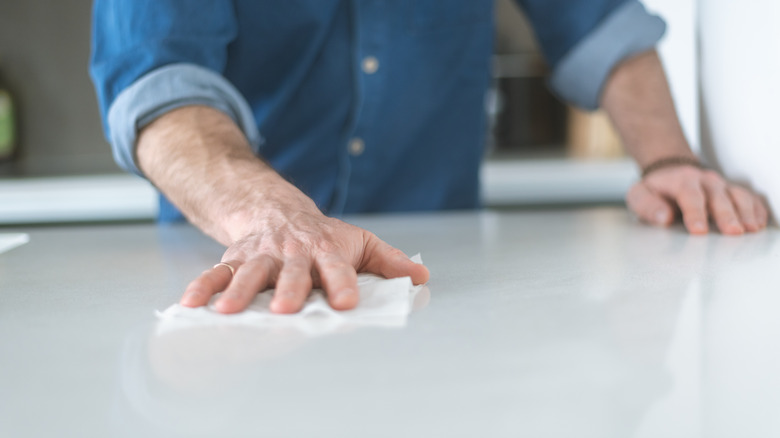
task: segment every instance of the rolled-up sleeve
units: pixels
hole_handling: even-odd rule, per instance
[[[123,169],[142,176],[135,159],[135,148],[137,131],[164,113],[183,106],[196,104],[210,106],[228,115],[241,127],[250,143],[257,149],[261,140],[251,109],[239,92],[221,74],[226,66],[227,48],[236,35],[237,27],[231,2],[218,2],[205,0],[96,0],[93,9],[92,51],[89,70],[97,93],[105,135],[111,144],[115,159]]]
[[[551,66],[550,87],[563,99],[586,110],[599,108],[603,88],[612,70],[625,59],[653,48],[664,34],[666,26],[662,19],[648,12],[640,2],[635,0],[518,0],[527,12],[533,25],[542,50]]]
[[[108,109],[107,122],[110,141],[115,160],[122,168],[143,177],[137,165],[134,153],[137,133],[142,128],[161,115],[174,109],[189,105],[206,105],[221,111],[232,118],[242,130],[256,152],[261,142],[261,138],[252,112],[245,100],[231,84],[221,76],[205,68],[191,64],[171,64],[154,70],[142,77],[120,93]]]

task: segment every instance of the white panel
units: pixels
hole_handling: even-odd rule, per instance
[[[631,184],[638,180],[638,173],[634,162],[627,160],[601,161],[546,160],[489,161],[482,166],[482,196],[484,204],[489,207],[537,204],[558,204],[609,203],[622,202]]]
[[[780,150],[777,132],[780,96],[780,28],[778,24],[780,5],[776,0],[756,0],[749,2],[736,2],[729,0],[701,0],[700,5],[700,36],[702,91],[702,147],[720,166],[729,177],[746,182],[767,196],[775,213],[780,212]]]
[[[157,194],[149,183],[139,178],[127,174],[90,176],[24,179],[0,181],[0,224],[39,223],[150,219],[156,216],[157,206]]]

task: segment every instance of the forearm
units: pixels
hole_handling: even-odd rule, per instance
[[[665,226],[671,224],[676,211],[680,211],[687,229],[694,234],[708,233],[708,219],[712,218],[723,234],[741,234],[746,231],[758,231],[766,227],[767,213],[761,199],[744,188],[731,184],[715,172],[684,164],[695,164],[695,156],[688,145],[677,117],[670,91],[659,57],[655,51],[650,51],[623,62],[615,70],[607,82],[602,98],[602,105],[608,112],[623,140],[627,150],[644,170],[642,179],[632,186],[627,195],[627,204],[639,217],[650,223]],[[679,158],[684,160],[659,161]]]
[[[141,131],[136,146],[137,163],[144,174],[198,227],[228,247],[220,263],[205,271],[187,286],[181,301],[182,305],[194,307],[207,305],[216,293],[222,293],[213,305],[221,313],[236,313],[249,306],[257,293],[271,287],[276,289],[270,305],[271,312],[288,313],[300,310],[313,287],[321,287],[326,291],[330,305],[337,310],[353,309],[358,301],[357,272],[371,272],[389,277],[410,276],[415,284],[424,283],[429,277],[428,269],[411,261],[403,254],[369,232],[322,214],[311,199],[279,175],[268,165],[254,155],[242,132],[228,116],[209,107],[189,106],[172,111],[160,117]]]
[[[188,106],[167,113],[148,125],[139,133],[136,153],[140,169],[182,212],[191,222],[223,244],[229,245],[247,234],[270,213],[279,210],[282,204],[308,211],[316,210],[314,203],[300,191],[282,178],[268,165],[254,155],[242,132],[229,117],[214,109],[202,106]]]
[[[664,71],[660,60],[656,51],[649,51],[622,62],[615,70],[606,83],[602,98],[602,106],[607,111],[623,141],[627,151],[637,162],[641,169],[660,159],[671,157],[695,157],[686,140],[678,119]]]

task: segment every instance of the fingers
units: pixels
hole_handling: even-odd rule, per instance
[[[752,232],[756,232],[763,228],[759,220],[760,211],[756,207],[755,203],[760,201],[747,190],[738,186],[732,186],[728,188],[728,194],[733,203],[736,207],[737,211],[742,223],[747,231]]]
[[[345,310],[354,308],[357,304],[359,299],[359,293],[357,283],[357,276],[355,268],[340,257],[329,255],[325,255],[318,258],[315,262],[315,266],[319,274],[322,285],[327,294],[330,305],[337,310]]]
[[[387,278],[393,278],[409,276],[414,284],[421,284],[425,283],[429,280],[430,274],[428,270],[424,265],[418,264],[412,261],[401,251],[389,245],[374,235],[369,233],[365,251],[363,269],[371,272],[380,274]]]
[[[761,198],[756,196],[756,201],[754,204],[755,213],[759,227],[762,229],[766,228],[769,218],[769,214],[766,206]]]
[[[727,184],[720,176],[714,173],[708,173],[703,180],[703,184],[707,197],[709,210],[720,231],[724,234],[735,235],[743,234],[745,230],[738,216],[734,206],[732,200],[727,191]]]
[[[708,222],[708,218],[705,193],[701,185],[690,183],[684,187],[678,192],[677,199],[678,206],[682,214],[684,223],[686,227],[691,234],[705,234],[709,231]]]
[[[627,195],[626,199],[628,207],[642,220],[648,223],[660,226],[668,226],[674,221],[674,210],[671,204],[663,197],[650,190],[642,181],[631,187]]]
[[[206,305],[213,295],[225,289],[231,281],[232,277],[232,273],[227,267],[221,266],[216,266],[205,271],[188,285],[180,301],[180,304],[187,307],[197,307]],[[235,268],[239,266],[240,262],[230,261],[229,264]]]
[[[299,311],[302,307],[312,287],[311,271],[312,267],[311,261],[305,257],[295,256],[285,260],[278,277],[276,284],[276,290],[272,299],[270,306],[271,311],[275,313],[294,313]]]
[[[640,218],[647,222],[668,225],[666,211],[672,211],[672,207],[669,203],[674,201],[681,212],[685,226],[693,234],[704,234],[708,232],[708,224],[710,217],[724,235],[738,235],[747,232],[755,232],[765,228],[768,220],[768,212],[762,199],[749,190],[729,183],[716,172],[680,167],[657,172],[633,186],[627,196],[627,204]]]
[[[276,289],[270,302],[270,311],[276,313],[296,313],[302,308],[314,284],[325,289],[330,304],[334,309],[343,310],[354,308],[360,300],[356,272],[367,271],[389,277],[410,276],[415,284],[425,283],[429,277],[428,269],[411,261],[400,251],[383,242],[371,233],[335,219],[301,216],[305,226],[286,223],[272,233],[251,234],[230,246],[223,257],[234,259],[228,262],[236,269],[233,275],[228,267],[219,265],[204,272],[186,288],[181,304],[191,307],[207,305],[215,294],[223,292],[214,303],[215,310],[222,313],[235,313],[246,309],[258,294],[271,285]]]
[[[223,313],[234,313],[239,312],[247,308],[257,294],[262,291],[269,285],[270,281],[276,274],[276,266],[272,258],[268,256],[261,256],[242,265],[220,297],[214,304],[217,311]]]
[[[728,189],[729,196],[736,207],[740,218],[746,230],[750,232],[756,232],[766,228],[768,220],[768,212],[763,200],[758,196],[743,187],[731,185]]]

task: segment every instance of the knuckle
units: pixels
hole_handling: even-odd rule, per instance
[[[722,176],[717,172],[713,170],[704,170],[703,173],[704,177],[709,179],[716,180],[720,181],[723,180]]]
[[[736,213],[733,207],[729,201],[723,200],[722,202],[714,203],[712,207],[712,211],[714,215],[721,218],[732,219],[736,217]]]
[[[315,264],[318,271],[323,271],[326,273],[338,272],[350,269],[354,270],[354,267],[346,260],[338,255],[330,254],[319,254],[316,259]]]
[[[295,272],[297,276],[302,272],[307,272],[307,273],[311,271],[312,261],[308,256],[302,256],[301,254],[298,254],[285,258],[279,261],[282,272]]]
[[[751,203],[745,203],[747,204],[743,204],[737,205],[738,210],[740,215],[745,217],[754,218],[756,215],[756,210],[755,206]]]
[[[261,253],[254,256],[247,261],[245,265],[250,266],[254,268],[258,266],[262,267],[266,265],[270,261],[274,259],[267,253]]]
[[[264,254],[257,257],[253,260],[254,264],[260,269],[265,271],[269,273],[280,269],[281,265],[281,261],[278,257],[274,257]]]
[[[228,247],[225,251],[222,258],[224,260],[244,260],[249,258],[249,254],[255,252],[257,247],[256,245],[250,245],[249,243],[240,241]]]
[[[704,182],[715,188],[721,189],[726,187],[726,183],[724,179],[717,172],[710,170],[706,170],[708,171],[704,171],[703,178]]]
[[[363,234],[363,238],[365,242],[370,242],[375,244],[382,241],[381,240],[381,239],[372,232],[367,230],[362,230]]]
[[[349,264],[343,261],[333,261],[333,262],[325,266],[325,268],[333,272],[337,272],[341,274],[345,273],[349,273],[350,271],[354,272],[354,268]]]
[[[287,256],[299,254],[303,252],[303,244],[298,241],[287,241],[282,244],[282,250],[283,254],[287,255]]]
[[[312,281],[310,275],[297,275],[292,272],[288,272],[286,276],[282,280],[279,288],[284,290],[291,291],[298,293],[305,293],[311,289]]]
[[[388,254],[390,257],[399,258],[407,258],[406,254],[402,251],[399,249],[393,247],[388,250]]]
[[[728,189],[729,192],[735,199],[739,200],[752,201],[753,199],[752,193],[746,189],[740,186],[734,185],[730,185]]]
[[[339,252],[339,247],[333,241],[324,239],[319,241],[316,245],[316,250],[318,254],[322,255],[333,254]]]
[[[309,263],[303,258],[297,257],[286,259],[282,269],[287,272],[292,272],[299,276],[303,272],[309,271]]]
[[[735,213],[732,209],[723,207],[722,208],[716,209],[714,212],[715,216],[723,220],[732,220],[736,218],[736,214]]]
[[[697,184],[693,184],[687,186],[682,189],[678,197],[678,202],[682,201],[689,205],[693,207],[703,207],[705,200],[705,194],[702,189],[702,187]]]
[[[253,252],[252,259],[261,259],[266,258],[274,260],[284,258],[285,254],[283,248],[281,244],[271,243],[266,243]]]

